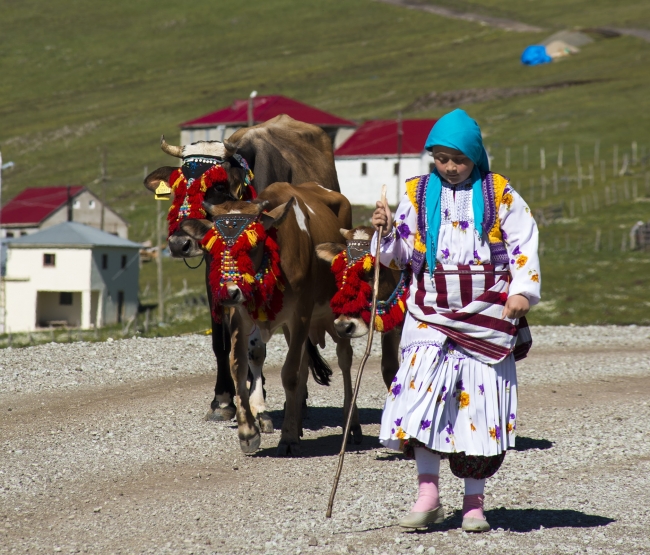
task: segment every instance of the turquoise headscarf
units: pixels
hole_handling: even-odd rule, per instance
[[[484,207],[481,172],[485,173],[489,171],[489,161],[483,145],[481,133],[478,124],[461,109],[457,109],[441,117],[433,127],[425,143],[425,149],[432,150],[434,146],[441,146],[458,150],[470,159],[475,165],[471,175],[472,183],[472,204],[475,227],[479,235],[482,236],[483,228]],[[427,231],[425,241],[426,249],[426,257],[430,273],[435,270],[438,240],[441,224],[441,210],[440,206],[442,186],[440,175],[435,168],[429,178],[426,193],[425,202],[427,222]]]

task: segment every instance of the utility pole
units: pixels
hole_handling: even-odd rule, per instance
[[[400,178],[401,170],[402,143],[403,139],[403,128],[402,115],[401,111],[398,111],[397,128],[397,162],[395,174],[396,174],[396,206],[399,205],[401,197],[400,192],[400,188],[401,182]]]
[[[106,195],[107,173],[106,165],[107,157],[107,150],[104,146],[101,151],[100,179],[102,186],[102,204],[101,215],[100,228],[103,232],[105,229],[105,215]]]
[[[254,100],[257,95],[257,91],[254,90],[250,93],[248,101],[248,110],[247,114],[248,118],[248,126],[251,127],[254,125]]]
[[[158,200],[156,203],[157,214],[156,212],[156,229],[157,251],[157,281],[158,303],[158,310],[159,322],[164,322],[164,309],[163,286],[162,248],[162,242],[161,238],[162,230],[162,201]]]

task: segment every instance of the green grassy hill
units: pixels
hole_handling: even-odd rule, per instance
[[[532,88],[572,81],[589,82],[578,86],[551,89],[540,93],[461,104],[482,125],[496,170],[509,175],[535,208],[563,209],[563,220],[542,228],[544,303],[531,317],[535,323],[650,323],[645,292],[648,254],[621,251],[622,234],[637,220],[649,220],[650,205],[632,197],[649,197],[644,158],[650,151],[650,112],[647,98],[650,82],[650,43],[628,36],[593,42],[576,55],[546,66],[523,67],[518,60],[523,48],[566,26],[648,27],[650,9],[645,3],[612,1],[536,2],[481,0],[441,4],[543,26],[545,33],[513,33],[366,0],[289,0],[237,2],[225,0],[184,3],[155,0],[96,2],[86,0],[4,1],[0,54],[0,146],[5,161],[14,160],[15,169],[3,173],[3,199],[9,198],[25,187],[79,182],[99,193],[100,150],[106,148],[108,165],[107,201],[129,221],[133,240],[151,239],[156,206],[141,184],[143,172],[169,162],[158,146],[160,134],[178,138],[178,123],[219,108],[255,89],[261,94],[284,94],[354,120],[391,117],[428,93],[474,89]],[[189,288],[200,288],[202,272],[191,272],[178,262],[168,261],[169,289],[177,292],[186,278]],[[584,178],[579,189],[574,145],[579,145],[583,176],[588,174],[597,140],[600,148],[593,183]],[[637,163],[629,168],[630,175],[613,177],[612,168],[615,147],[620,167],[626,154],[631,163],[633,141],[637,144]],[[437,106],[404,112],[405,117],[438,117],[449,108]],[[142,287],[155,284],[153,268],[143,266]],[[539,148],[545,147],[547,168],[540,170]],[[596,229],[601,229],[601,249],[594,253]],[[607,161],[605,180],[601,180],[600,160]],[[559,169],[557,155],[562,144],[564,163]],[[554,169],[557,173],[557,194],[552,187]],[[510,149],[510,168],[505,166],[506,149]],[[542,176],[548,184],[542,199]],[[611,204],[605,205],[606,186]],[[524,146],[529,160],[524,166]]]

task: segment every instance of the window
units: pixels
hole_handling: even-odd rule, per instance
[[[43,256],[43,266],[46,267],[54,267],[55,265],[55,254],[47,253],[46,252]]]
[[[121,258],[121,267],[122,269],[126,268],[127,262],[127,257],[126,255],[122,255]]]
[[[436,163],[432,162],[430,163],[429,164],[429,173],[433,173],[435,169],[435,164]]]
[[[6,235],[7,238],[12,238],[14,237],[14,233],[12,232],[7,232]]]
[[[361,162],[361,174],[362,176],[366,176],[367,174],[367,163],[363,162],[362,164]]]
[[[108,255],[106,254],[102,254],[102,269],[105,270],[108,268]]]
[[[75,200],[73,203],[73,208],[75,209],[79,209],[81,205],[80,201],[79,200]]]
[[[88,204],[89,209],[95,209],[96,205],[96,204],[95,200],[90,200]]]
[[[399,168],[400,164],[398,163],[394,163],[393,173],[395,176],[399,175]]]
[[[21,231],[20,234],[20,236],[25,236],[29,234],[25,231]]]
[[[65,305],[69,306],[73,305],[73,293],[71,292],[60,292],[59,304],[61,305]]]

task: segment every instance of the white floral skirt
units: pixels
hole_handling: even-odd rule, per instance
[[[494,366],[481,363],[453,346],[441,333],[440,341],[431,342],[415,341],[403,347],[401,365],[389,391],[382,415],[380,442],[390,449],[401,450],[405,439],[414,438],[430,449],[445,453],[465,452],[466,455],[495,456],[515,445],[517,402],[517,382],[515,361],[512,355]],[[414,323],[408,314],[404,330],[406,334]]]

